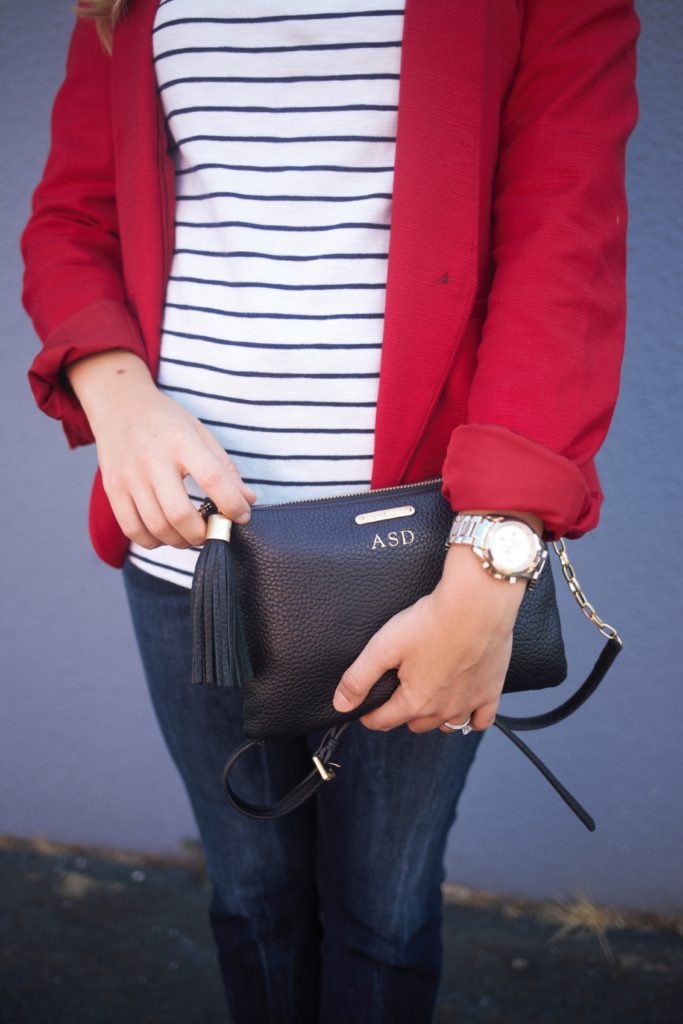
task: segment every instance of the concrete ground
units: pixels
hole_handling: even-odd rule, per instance
[[[174,863],[142,856],[0,837],[0,1024],[228,1024],[206,913],[209,887],[198,850],[188,849],[187,863]],[[621,911],[595,905],[580,895],[564,905],[505,900],[451,885],[445,889],[444,974],[435,1024],[673,1024],[683,1019],[683,918]]]

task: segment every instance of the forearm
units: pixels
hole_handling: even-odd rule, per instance
[[[99,418],[106,417],[132,400],[140,399],[144,401],[152,389],[156,391],[156,386],[146,363],[138,356],[126,350],[114,349],[87,356],[77,360],[65,367],[64,372],[86,415],[92,429],[96,431]]]

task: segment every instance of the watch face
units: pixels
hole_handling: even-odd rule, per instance
[[[533,564],[536,556],[536,547],[532,531],[514,522],[497,523],[488,540],[488,546],[490,553],[490,559],[495,569],[510,575],[528,570]]]

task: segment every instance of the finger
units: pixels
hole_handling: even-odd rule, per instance
[[[361,717],[360,722],[368,728],[383,731],[387,731],[407,722],[415,717],[415,708],[412,704],[404,688],[399,685],[389,700],[373,711]]]
[[[484,730],[492,726],[494,722],[501,699],[480,706],[473,712],[470,723],[474,730]]]
[[[333,705],[337,711],[348,712],[363,702],[371,688],[387,670],[398,665],[399,658],[387,641],[386,635],[381,630],[374,634],[357,657],[342,675],[333,698]]]
[[[197,421],[200,434],[212,453],[234,478],[236,484],[245,496],[251,502],[256,501],[258,496],[253,490],[242,478],[237,467],[232,459],[222,446],[214,434],[199,421]]]
[[[163,472],[157,472],[149,479],[161,510],[171,528],[186,541],[188,545],[203,545],[206,535],[206,523],[191,501],[187,492],[177,471],[169,469]]]
[[[189,543],[174,528],[168,521],[151,487],[142,487],[131,493],[138,512],[147,529],[152,535],[163,543],[178,548],[189,548]]]
[[[441,732],[452,735],[457,732],[462,732],[462,730],[456,730],[449,728],[444,723],[445,720],[453,725],[462,725],[466,723],[472,725],[471,716],[469,722],[467,722],[468,716],[460,714],[458,716],[452,715],[441,721],[439,728]]]
[[[443,716],[423,716],[407,722],[407,726],[410,731],[418,733],[432,731],[440,727],[444,721]]]
[[[181,454],[183,472],[190,474],[226,517],[238,522],[247,521],[251,514],[251,507],[238,484],[235,476],[218,457],[203,444],[186,444]],[[241,520],[242,515],[248,517]]]
[[[482,717],[476,717],[481,711],[481,706],[479,709],[466,713],[460,710],[450,714],[441,720],[440,730],[445,733],[452,733],[459,730],[450,729],[443,722],[448,722],[453,725],[462,725],[467,724],[471,727],[472,731],[481,731],[489,726],[492,720],[488,714]],[[490,707],[490,704],[483,707]]]
[[[160,541],[149,532],[143,522],[131,497],[127,494],[123,494],[115,499],[109,498],[115,517],[124,535],[134,542],[147,549],[152,549],[160,546]]]
[[[459,710],[446,715],[436,716],[426,716],[414,719],[407,723],[409,730],[416,732],[424,732],[439,728],[446,733],[452,733],[453,730],[444,725],[445,720],[455,725],[467,722],[468,714]],[[469,714],[469,724],[473,731],[482,731],[491,726],[495,718],[498,702],[494,702],[482,706]]]

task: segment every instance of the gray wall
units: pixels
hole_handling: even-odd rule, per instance
[[[589,834],[532,766],[497,729],[484,736],[452,833],[448,861],[449,879],[503,893],[550,897],[569,896],[579,885],[596,900],[657,909],[681,907],[680,854],[683,843],[680,786],[683,759],[679,641],[681,574],[681,487],[677,401],[680,396],[680,192],[680,49],[683,36],[681,5],[674,0],[648,0],[637,5],[643,25],[639,54],[640,123],[631,139],[628,164],[630,204],[629,326],[620,398],[610,434],[597,459],[606,499],[598,529],[568,545],[578,576],[599,613],[620,628],[626,647],[597,694],[565,723],[526,738],[597,819],[597,832]],[[183,838],[197,835],[188,801],[156,727],[138,659],[119,573],[101,563],[89,546],[86,529],[87,499],[95,462],[94,448],[69,451],[58,424],[36,411],[25,374],[39,343],[19,302],[21,269],[17,242],[48,147],[50,107],[62,73],[71,16],[67,0],[36,0],[29,4],[1,0],[5,187],[0,191],[3,231],[2,411],[4,444],[2,672],[2,713],[0,717],[0,832],[153,851],[178,852]],[[510,714],[534,713],[557,703],[585,675],[603,640],[583,617],[556,573],[572,679],[555,693],[505,696],[500,711]]]

